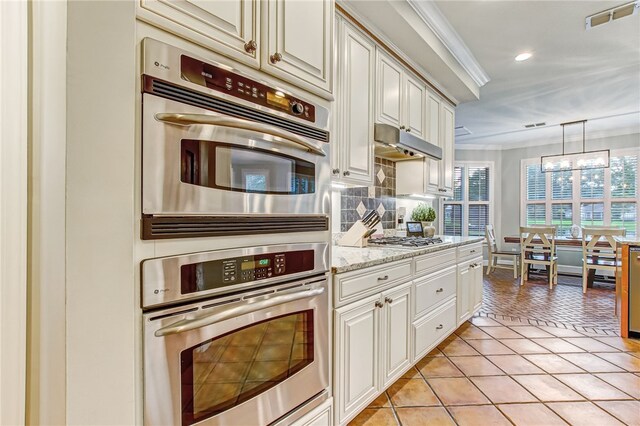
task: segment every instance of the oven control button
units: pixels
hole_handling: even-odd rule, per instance
[[[293,101],[291,105],[291,109],[293,114],[298,115],[302,114],[304,111],[304,107],[301,103]]]

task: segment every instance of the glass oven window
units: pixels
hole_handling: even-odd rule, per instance
[[[190,184],[207,187],[249,193],[280,194],[310,194],[315,192],[315,167],[313,163],[290,156],[257,148],[239,146],[209,141],[183,140],[181,144],[181,181]]]
[[[181,352],[182,408],[182,426],[193,424],[228,410],[276,386],[314,361],[314,341],[313,310],[306,310],[270,319],[203,342]]]

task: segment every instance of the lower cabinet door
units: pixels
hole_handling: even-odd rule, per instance
[[[402,375],[403,371],[408,368],[411,361],[410,342],[411,307],[410,302],[411,286],[412,282],[409,282],[382,294],[382,298],[384,305],[381,327],[382,369],[382,388],[385,388]]]
[[[458,325],[462,324],[465,321],[471,316],[472,302],[472,297],[471,292],[473,291],[472,280],[474,275],[472,269],[471,262],[466,262],[458,264],[457,281],[457,307]]]
[[[358,413],[379,391],[379,324],[381,308],[380,294],[351,304],[337,310],[335,319],[334,380],[336,392],[334,396],[337,415],[336,424],[343,424],[349,416]]]
[[[472,314],[477,312],[482,307],[483,297],[483,258],[477,258],[472,268],[473,270],[473,277],[472,281],[473,289],[473,310]]]

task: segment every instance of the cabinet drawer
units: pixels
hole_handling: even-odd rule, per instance
[[[366,268],[356,273],[342,274],[336,275],[337,281],[337,291],[338,303],[372,294],[378,291],[388,284],[411,276],[411,261],[407,260],[399,263],[386,264],[373,268]]]
[[[428,312],[429,309],[437,305],[451,296],[456,294],[456,265],[452,265],[445,269],[428,275],[414,281],[414,319],[421,317]]]
[[[482,243],[481,242],[462,246],[457,248],[458,261],[462,260],[469,257],[475,257],[482,254]]]
[[[413,327],[414,337],[414,361],[419,359],[435,346],[442,341],[455,330],[456,324],[456,303],[455,299],[451,299],[433,313],[414,323]]]
[[[415,259],[416,269],[415,267],[416,274],[429,273],[437,268],[440,269],[450,264],[454,264],[456,261],[456,253],[455,248],[444,250],[444,251],[426,254]]]

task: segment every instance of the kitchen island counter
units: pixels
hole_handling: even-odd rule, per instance
[[[484,237],[470,237],[438,236],[442,239],[443,243],[417,248],[402,248],[395,246],[384,247],[372,246],[362,248],[352,247],[332,246],[332,273],[336,274],[365,268],[394,261],[439,251],[451,248],[483,241]]]

